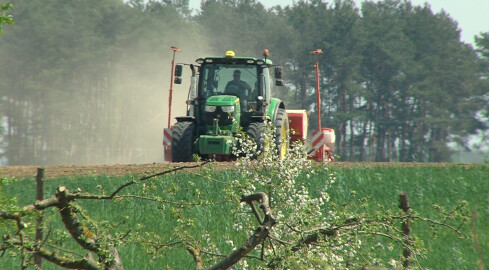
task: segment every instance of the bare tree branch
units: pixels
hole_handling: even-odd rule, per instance
[[[266,239],[275,223],[275,220],[272,215],[269,206],[268,201],[268,197],[265,193],[261,192],[259,193],[253,194],[246,196],[242,196],[241,202],[247,202],[245,203],[252,204],[254,200],[260,203],[260,208],[265,213],[264,219],[247,241],[240,247],[235,250],[229,255],[221,261],[209,268],[209,269],[214,270],[223,269],[227,269],[232,266],[248,254],[252,250]]]
[[[194,168],[201,167],[208,163],[208,161],[193,165],[182,166],[174,168],[161,172],[147,176],[142,177],[136,180],[129,181],[116,189],[111,195],[98,195],[87,193],[81,193],[77,192],[65,194],[67,200],[86,199],[91,199],[110,200],[116,198],[116,195],[125,188],[134,184],[159,176],[167,174],[181,170]],[[0,211],[0,219],[10,219],[15,220],[33,212],[34,211],[41,211],[51,207],[56,207],[59,205],[59,201],[57,197],[53,197],[51,198],[45,199],[23,207],[22,211],[17,211],[13,212],[9,211]]]
[[[33,245],[23,242],[19,239],[6,239],[5,243],[15,246],[23,246],[27,251],[31,252],[36,253],[45,259],[59,266],[70,269],[79,269],[96,270],[100,270],[96,261],[85,258],[76,260],[71,258],[64,257],[54,252],[48,250],[42,247],[37,247]]]
[[[67,230],[77,243],[85,249],[96,253],[100,252],[98,245],[96,243],[96,237],[95,233],[91,232],[86,226],[82,226],[76,215],[76,213],[72,204],[72,197],[70,191],[65,187],[63,186],[58,188],[56,195],[59,201],[57,206],[59,210],[63,224]]]
[[[187,245],[186,248],[188,252],[192,255],[196,264],[196,270],[203,270],[204,268],[202,262],[202,258],[200,252],[200,250],[191,245]]]
[[[37,201],[32,204],[24,206],[22,210],[12,211],[0,211],[0,219],[9,220],[13,220],[17,225],[17,239],[11,239],[7,236],[3,238],[5,244],[0,247],[0,251],[5,252],[9,247],[18,246],[21,250],[22,263],[21,268],[23,268],[25,263],[24,251],[35,253],[41,256],[47,260],[62,267],[73,269],[100,269],[100,267],[114,270],[123,268],[117,249],[109,243],[100,244],[97,240],[97,235],[88,228],[82,224],[77,216],[78,212],[76,206],[72,203],[78,199],[111,200],[121,196],[116,196],[124,189],[130,186],[152,178],[181,170],[200,167],[209,162],[204,162],[198,164],[178,167],[154,174],[142,177],[136,180],[132,180],[120,186],[108,196],[102,195],[96,195],[88,193],[70,192],[66,187],[62,186],[57,189],[54,197],[48,199]],[[61,219],[66,229],[78,244],[86,250],[97,254],[98,258],[98,263],[93,257],[91,253],[86,257],[82,259],[73,259],[62,256],[43,247],[38,243],[34,244],[24,239],[24,231],[25,227],[22,221],[22,218],[36,211],[42,211],[50,207],[54,207],[58,208]]]

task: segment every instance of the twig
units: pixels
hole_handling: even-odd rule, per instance
[[[120,186],[109,195],[94,195],[86,193],[73,193],[72,195],[74,199],[91,199],[112,200],[120,192],[127,187],[155,177],[161,176],[167,174],[181,170],[194,168],[201,167],[210,162],[206,161],[198,164],[183,166],[174,168],[147,176],[142,177],[136,180],[132,180]]]
[[[176,205],[181,206],[198,206],[205,205],[202,203],[196,203],[180,202],[176,202],[160,199],[136,195],[118,195],[120,196],[116,196],[112,199],[132,198],[150,201],[159,202]]]

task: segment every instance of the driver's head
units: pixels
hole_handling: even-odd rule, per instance
[[[233,80],[240,80],[241,71],[239,70],[235,70],[233,74]]]

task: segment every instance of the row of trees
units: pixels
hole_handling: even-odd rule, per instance
[[[298,36],[298,44],[305,41],[326,52],[319,65],[323,68],[322,94],[324,98],[325,124],[336,129],[338,153],[346,160],[405,161],[449,161],[450,153],[447,142],[453,140],[465,145],[467,136],[487,126],[476,116],[484,106],[484,101],[479,98],[487,92],[487,69],[482,68],[481,60],[469,45],[461,43],[456,23],[446,14],[433,14],[429,7],[414,7],[407,1],[386,1],[378,3],[365,2],[359,12],[351,2],[343,1],[329,7],[320,1],[311,1],[311,4],[299,3],[297,7],[283,10]],[[296,80],[296,96],[307,96],[312,84],[312,58],[296,57],[287,59],[296,69],[302,80]],[[319,35],[303,35],[308,28]],[[309,95],[310,99],[302,107],[311,106],[313,95]],[[309,25],[303,19],[311,20]],[[306,55],[304,49],[301,54]]]
[[[409,1],[391,0],[364,3],[358,8],[352,0],[326,2],[317,0],[297,1],[293,6],[266,8],[256,0],[203,0],[199,12],[192,12],[187,1],[72,1],[52,0],[35,3],[24,0],[16,0],[11,12],[18,24],[7,29],[0,39],[0,89],[4,155],[9,164],[140,162],[162,161],[161,128],[166,126],[166,106],[171,52],[167,49],[174,44],[182,49],[178,59],[187,63],[202,55],[219,55],[232,48],[239,55],[258,55],[265,48],[270,50],[273,61],[286,67],[287,86],[281,96],[287,100],[288,108],[304,108],[315,112],[314,85],[314,58],[308,53],[319,47],[325,52],[320,58],[323,126],[335,128],[337,137],[337,154],[344,160],[395,161],[447,161],[451,154],[447,141],[467,146],[469,136],[487,129],[489,34],[481,33],[475,40],[476,48],[460,41],[460,32],[455,21],[446,12],[434,13],[429,6],[413,6]],[[177,89],[176,104],[182,104],[186,97],[186,89]],[[316,124],[315,113],[311,113],[311,124]]]

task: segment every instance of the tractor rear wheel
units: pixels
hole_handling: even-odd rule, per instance
[[[277,154],[281,157],[279,158],[284,159],[287,152],[289,148],[289,123],[287,114],[285,110],[285,109],[278,108],[277,115],[276,114],[274,125],[276,128],[275,137],[275,141],[277,148],[278,152]]]
[[[262,140],[264,140],[263,136],[265,131],[266,124],[262,122],[251,122],[249,126],[246,131],[248,138],[255,142],[257,145],[257,153],[252,153],[252,158],[256,158],[259,154],[263,153],[264,147],[265,142]]]
[[[193,161],[192,151],[193,143],[193,137],[195,126],[194,122],[178,122],[173,126],[172,137],[171,149],[172,155],[172,162],[189,162]]]

